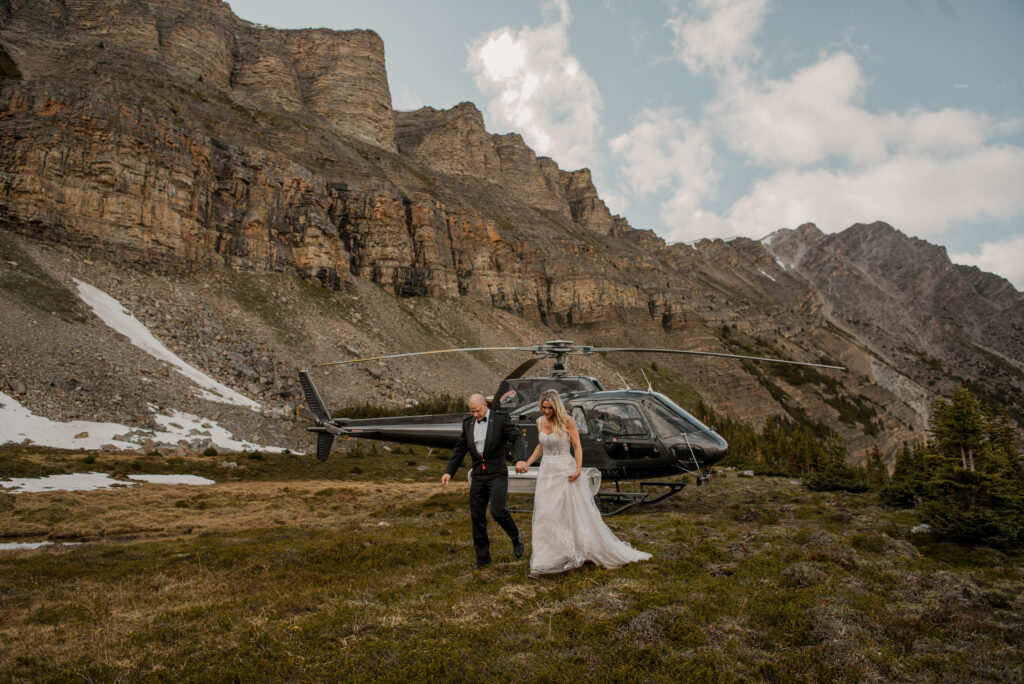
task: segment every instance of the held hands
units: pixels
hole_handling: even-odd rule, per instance
[[[515,465],[515,473],[522,474],[528,472],[528,465],[526,461],[518,461]]]

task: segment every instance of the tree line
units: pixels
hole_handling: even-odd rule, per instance
[[[718,416],[711,418],[721,423],[721,434],[730,442],[732,455],[722,464],[751,469],[760,474],[801,477],[807,486],[814,490],[873,491],[884,505],[914,509],[937,538],[962,543],[977,543],[1002,548],[1024,546],[1024,457],[1019,448],[1015,427],[1005,409],[987,406],[962,385],[949,396],[934,402],[928,440],[912,445],[906,444],[896,453],[891,474],[877,445],[870,452],[863,467],[847,465],[845,444],[838,434],[824,426],[773,416],[767,418],[760,434],[746,426]],[[707,407],[697,406],[698,411],[708,411]]]

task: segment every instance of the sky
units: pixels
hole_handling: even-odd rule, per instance
[[[430,0],[288,0],[227,0],[242,19],[279,28],[373,29],[384,39],[389,85],[394,109],[448,108],[466,100],[478,105],[490,133],[518,132],[538,154],[551,157],[565,170],[590,167],[601,198],[636,228],[651,229],[670,242],[742,236],[758,239],[776,230],[812,222],[827,233],[882,219],[905,233],[946,247],[952,260],[998,274],[1024,289],[1024,0],[861,0],[853,3],[810,0]]]

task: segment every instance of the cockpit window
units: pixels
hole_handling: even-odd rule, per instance
[[[576,425],[580,435],[585,435],[589,434],[589,427],[582,407],[576,406],[570,409],[571,416]]]
[[[643,403],[655,430],[660,437],[665,438],[675,437],[681,434],[694,432],[699,429],[685,417],[673,411],[658,401],[648,400]]]
[[[616,437],[645,437],[650,435],[636,406],[628,403],[610,403],[597,405],[592,412],[595,428],[601,435]]]

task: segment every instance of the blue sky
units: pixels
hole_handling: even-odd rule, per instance
[[[862,0],[854,3],[784,0],[546,0],[535,2],[366,0],[228,0],[241,18],[280,28],[373,28],[384,40],[393,106],[397,109],[446,108],[467,100],[479,106],[491,133],[520,132],[534,151],[554,158],[563,169],[591,167],[600,196],[635,227],[652,229],[670,242],[739,235],[760,238],[776,229],[812,221],[828,233],[857,223],[885,220],[904,232],[947,247],[953,260],[1003,275],[1024,291],[1024,0]]]

